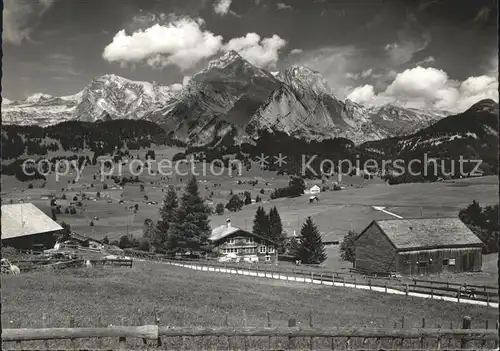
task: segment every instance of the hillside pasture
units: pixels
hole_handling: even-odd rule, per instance
[[[71,269],[50,272],[42,271],[2,277],[2,326],[43,327],[43,314],[47,316],[46,327],[67,327],[70,317],[75,317],[77,326],[96,326],[98,320],[104,325],[136,324],[152,323],[154,310],[158,312],[161,325],[212,326],[222,326],[227,313],[229,326],[243,326],[243,311],[245,309],[249,326],[264,326],[266,322],[266,312],[270,312],[273,326],[286,326],[288,318],[297,318],[297,326],[308,325],[309,314],[312,310],[314,326],[327,327],[394,327],[395,322],[399,326],[404,315],[406,328],[420,327],[424,317],[428,327],[447,326],[460,327],[463,316],[472,316],[473,326],[483,327],[487,319],[492,326],[499,313],[494,309],[461,304],[336,287],[330,287],[203,272],[148,262],[134,262],[133,268],[112,268]],[[81,340],[82,347],[95,347],[96,340],[88,341]],[[54,348],[57,342],[50,342]],[[137,340],[136,348],[141,341]]]

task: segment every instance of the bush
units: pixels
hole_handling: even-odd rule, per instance
[[[344,238],[340,245],[340,249],[341,257],[343,260],[348,261],[354,263],[355,261],[355,240],[358,234],[351,230],[350,230],[346,236]]]
[[[28,186],[28,189],[33,189],[33,184],[30,183]]]
[[[218,203],[216,206],[215,213],[218,215],[223,215],[224,213],[224,205],[222,203]]]
[[[234,212],[240,211],[242,208],[244,203],[237,195],[233,195],[230,199],[226,207],[229,211]]]
[[[92,220],[89,224],[89,226],[93,227],[94,226],[94,222]]]

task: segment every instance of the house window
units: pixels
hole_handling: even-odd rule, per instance
[[[266,256],[265,259],[266,261],[270,261],[271,259],[271,257],[270,256]]]
[[[408,266],[410,265],[410,260],[406,259],[404,260],[403,261],[403,265]]]
[[[417,261],[417,266],[420,267],[427,267],[429,262],[427,261],[419,261],[418,263]]]
[[[229,239],[229,244],[234,245],[235,243],[235,239]]]
[[[449,265],[449,259],[443,259],[442,264],[444,266]]]
[[[228,250],[227,249],[223,249],[223,253],[226,254],[228,253]]]
[[[266,253],[266,247],[265,246],[261,246],[260,249],[260,253]]]
[[[449,264],[451,266],[455,266],[455,259],[449,259],[448,265]]]
[[[275,251],[275,250],[274,246],[269,246],[268,249],[269,254],[270,253],[274,253]]]
[[[250,238],[246,238],[246,243],[249,244],[253,244],[254,242],[254,241],[253,237],[248,237]]]

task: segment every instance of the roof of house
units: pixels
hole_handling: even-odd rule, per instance
[[[1,238],[6,239],[56,231],[63,229],[59,224],[54,221],[41,210],[31,203],[23,203],[19,204],[1,205]]]
[[[369,227],[375,223],[393,244],[398,250],[426,249],[442,247],[475,246],[482,246],[482,241],[458,218],[421,218],[417,219],[405,219],[383,220],[373,221],[358,237],[364,234]]]
[[[241,231],[247,234],[263,240],[265,240],[274,244],[277,244],[273,242],[273,241],[250,232],[241,229],[233,226],[223,225],[213,229],[210,238],[209,236],[209,241],[214,242],[220,241],[221,240],[237,232]]]

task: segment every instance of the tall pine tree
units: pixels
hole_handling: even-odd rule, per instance
[[[270,238],[269,227],[269,218],[266,212],[262,206],[258,206],[254,219],[252,232],[265,238]]]
[[[168,245],[169,251],[185,253],[189,251],[207,252],[211,249],[208,240],[211,233],[208,217],[210,214],[210,208],[204,204],[204,202],[200,196],[196,177],[193,176],[189,181],[180,202],[180,206],[175,212],[175,217],[171,223],[168,232]]]
[[[155,237],[153,243],[157,248],[165,250],[167,245],[168,237],[168,231],[170,227],[170,223],[174,220],[175,216],[175,212],[178,207],[178,198],[174,188],[171,184],[168,189],[164,199],[163,204],[160,210],[160,219],[157,223],[155,233]]]
[[[278,244],[278,249],[279,253],[284,253],[285,245],[286,235],[283,231],[283,227],[281,219],[276,206],[270,209],[268,219],[269,217],[269,238]]]
[[[304,264],[319,264],[325,261],[327,257],[324,246],[322,242],[321,235],[316,225],[312,221],[311,217],[308,217],[302,227],[298,242],[297,255],[297,259],[301,260]]]

